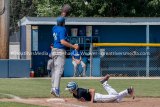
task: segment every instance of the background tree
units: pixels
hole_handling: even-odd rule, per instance
[[[36,7],[37,3],[36,0],[10,0],[10,28],[11,32],[17,31],[18,28],[16,27],[18,26],[17,23],[17,22],[25,16],[38,16],[36,15],[37,5]]]
[[[86,0],[89,1],[87,5],[85,4],[84,0],[11,0],[11,23],[12,29],[17,23],[17,21],[25,16],[29,16],[44,17],[56,17],[60,15],[60,13],[61,9],[64,4],[68,4],[71,5],[72,9],[72,11],[70,17],[159,17],[160,15],[160,0]]]
[[[11,7],[10,10],[10,30],[14,31],[17,30],[17,26],[16,28],[18,20],[22,17],[20,17],[21,9],[21,0],[11,0],[10,7]]]

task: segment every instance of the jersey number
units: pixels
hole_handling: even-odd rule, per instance
[[[54,40],[57,40],[57,33],[53,33]]]

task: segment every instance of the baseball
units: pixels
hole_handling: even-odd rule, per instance
[[[87,1],[83,2],[86,4],[84,5],[88,5],[88,2]]]

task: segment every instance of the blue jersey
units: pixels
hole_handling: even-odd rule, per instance
[[[67,32],[65,27],[61,26],[55,26],[52,28],[52,31],[54,39],[53,45],[54,43],[54,48],[63,49],[67,48],[65,46],[61,44],[61,40],[67,40]]]
[[[75,50],[74,49],[71,53],[71,57],[72,56],[76,59],[80,59],[81,55],[81,53],[79,51]]]

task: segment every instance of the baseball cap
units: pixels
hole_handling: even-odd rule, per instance
[[[57,18],[57,23],[61,23],[65,22],[65,18],[60,16],[60,17]]]

